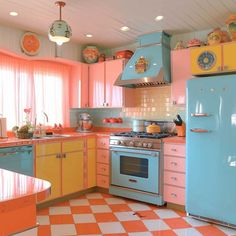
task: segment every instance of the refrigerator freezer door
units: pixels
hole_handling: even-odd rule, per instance
[[[187,167],[186,172],[187,176],[186,187],[187,192],[186,201],[186,209],[189,214],[205,217],[230,224],[236,225],[236,206],[235,202],[236,196],[236,88],[236,75],[228,75],[226,76],[218,76],[203,78],[198,78],[188,81],[187,88],[187,96],[188,100],[187,105]],[[194,132],[200,130],[204,130],[204,132]]]

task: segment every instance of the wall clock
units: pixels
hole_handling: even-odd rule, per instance
[[[25,54],[32,56],[37,55],[39,53],[40,45],[40,41],[38,37],[35,33],[29,32],[25,32],[21,39],[21,48]]]
[[[205,51],[203,52],[199,55],[197,59],[198,65],[202,70],[207,70],[211,69],[214,65],[216,61],[216,57],[214,53],[209,51]]]

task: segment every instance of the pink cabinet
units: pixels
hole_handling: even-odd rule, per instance
[[[181,205],[185,205],[185,144],[165,143],[164,146],[164,200],[167,202],[173,203]]]
[[[70,108],[84,108],[88,107],[88,81],[88,64],[80,63],[77,64],[72,66],[71,72],[70,83],[70,95],[69,93],[70,99]]]
[[[105,100],[106,106],[113,107],[122,107],[123,103],[123,88],[118,86],[113,86],[114,83],[123,70],[125,62],[124,60],[113,60],[111,61],[106,61],[105,64]]]
[[[97,153],[96,168],[96,172],[97,186],[100,187],[105,188],[109,188],[109,178],[110,172],[109,174],[110,168],[110,164],[109,166],[110,161],[109,142],[109,136],[105,136],[103,137],[98,137],[97,140]]]
[[[175,104],[185,104],[186,102],[186,82],[187,80],[192,78],[191,71],[190,54],[190,50],[188,49],[182,49],[180,50],[175,50],[171,51],[171,69],[172,81],[171,86],[172,102]]]
[[[95,108],[98,107],[121,107],[125,105],[128,106],[132,106],[134,99],[132,99],[132,95],[134,94],[132,89],[128,89],[116,86],[113,85],[115,81],[122,72],[126,61],[125,59],[119,59],[115,60],[107,61],[89,65],[89,107]]]
[[[105,92],[104,81],[105,77],[104,62],[99,62],[101,63],[97,63],[89,65],[89,107],[95,108],[98,107],[103,107],[104,105],[105,100],[104,99]]]

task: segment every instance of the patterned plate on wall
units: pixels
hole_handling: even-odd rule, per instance
[[[38,54],[39,53],[40,45],[40,41],[38,37],[35,33],[29,32],[25,32],[21,39],[21,48],[25,54],[30,55],[28,56],[33,56]]]

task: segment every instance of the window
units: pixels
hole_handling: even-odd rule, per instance
[[[49,120],[48,125],[52,125],[55,123],[60,123],[64,126],[69,126],[69,84],[70,66],[46,61],[30,61],[10,56],[4,54],[0,54],[0,114],[7,118],[7,127],[9,131],[13,126],[22,124],[25,118],[24,115],[24,108],[32,108],[31,117],[32,122],[37,116],[37,123],[41,122],[41,123],[46,124],[43,118],[43,112],[47,113]]]

